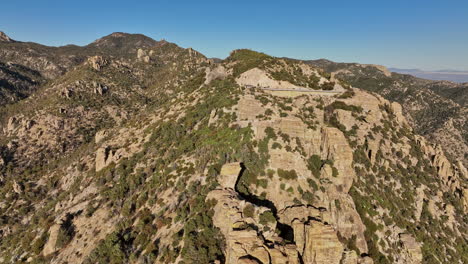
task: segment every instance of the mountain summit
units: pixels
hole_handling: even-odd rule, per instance
[[[132,34],[119,32],[115,32],[111,34],[96,40],[92,43],[86,46],[89,48],[94,48],[111,49],[115,51],[123,51],[134,50],[140,48],[146,48],[157,45],[158,41],[144,35],[140,34]]]

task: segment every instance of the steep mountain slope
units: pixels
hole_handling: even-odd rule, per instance
[[[15,102],[25,98],[35,90],[36,90],[39,84],[43,82],[43,78],[40,73],[18,64],[6,63],[0,62],[0,105],[2,105]]]
[[[439,95],[450,99],[464,107],[466,107],[468,103],[468,83],[458,84],[451,82],[443,81],[435,82],[431,83],[426,87],[433,91]]]
[[[59,47],[49,47],[35,43],[14,41],[2,32],[0,32],[0,72],[2,79],[0,86],[0,105],[15,102],[28,96],[34,92],[41,85],[45,84],[45,82],[59,77],[66,73],[70,70],[86,61],[87,58],[93,56],[101,56],[124,59],[133,58],[137,56],[138,49],[152,47],[165,42],[159,42],[140,34],[114,33],[99,39],[89,45],[82,47],[74,45],[70,45]]]
[[[466,105],[468,90],[465,84],[460,84],[444,81],[431,81],[405,75],[389,72],[385,67],[376,65],[365,65],[353,63],[336,63],[326,60],[307,61],[307,63],[323,69],[339,79],[343,80],[356,87],[380,94],[389,100],[395,101],[401,104],[404,110],[405,117],[410,121],[416,132],[424,136],[431,141],[441,145],[450,158],[455,161],[460,160],[467,166],[468,162],[468,109]]]
[[[129,45],[128,54],[92,55],[60,76],[40,86],[33,95],[16,103],[1,107],[0,162],[0,263],[349,263],[464,263],[468,261],[466,237],[468,203],[467,172],[462,163],[451,164],[441,149],[416,134],[404,117],[400,105],[341,82],[320,69],[294,60],[276,58],[249,50],[236,50],[226,60],[216,63],[191,49],[184,49],[164,41],[136,49]]]

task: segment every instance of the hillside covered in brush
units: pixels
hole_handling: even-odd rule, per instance
[[[321,67],[295,60],[275,57],[245,49],[233,51],[229,57],[221,61],[209,59],[195,50],[164,41],[156,41],[141,35],[115,33],[84,46],[49,47],[4,38],[0,44],[0,223],[0,263],[178,263],[277,264],[464,263],[468,262],[467,222],[468,201],[467,171],[462,162],[454,162],[445,155],[443,148],[420,135],[417,119],[408,120],[400,104],[384,98],[375,91],[359,89],[352,81]]]

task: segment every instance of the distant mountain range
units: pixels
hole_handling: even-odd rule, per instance
[[[468,71],[447,70],[427,71],[422,70],[418,69],[405,69],[393,68],[389,68],[390,71],[403,74],[407,74],[412,75],[416,77],[433,80],[444,80],[456,82],[461,83],[468,82]]]

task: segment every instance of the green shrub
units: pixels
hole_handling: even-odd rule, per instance
[[[281,143],[280,145],[278,142],[274,142],[272,145],[272,148],[275,149],[282,149]]]
[[[101,241],[98,245],[91,253],[84,263],[86,264],[99,263],[109,263],[113,264],[124,263],[128,262],[130,255],[130,251],[132,243],[135,238],[130,229],[116,231],[108,235],[105,239]]]
[[[255,207],[250,204],[248,204],[244,207],[243,212],[244,217],[252,217],[250,218],[254,217]]]
[[[37,255],[39,255],[43,249],[45,244],[47,240],[47,232],[45,232],[33,243],[32,248],[33,252]]]
[[[351,90],[348,90],[342,94],[338,96],[338,98],[343,99],[345,99],[353,97],[355,94],[355,92]]]
[[[57,236],[56,247],[61,248],[67,245],[73,238],[75,234],[75,228],[73,224],[73,215],[67,214],[65,218],[61,224]]]
[[[278,176],[281,178],[288,180],[294,180],[298,178],[296,171],[293,169],[294,170],[289,170],[277,169]]]
[[[260,220],[260,224],[265,225],[267,225],[269,223],[275,223],[276,221],[276,219],[271,211],[266,211],[261,214],[260,214],[259,218]]]
[[[336,167],[332,167],[332,175],[333,177],[337,177],[339,174],[339,173]]]
[[[340,109],[353,112],[360,113],[363,111],[362,107],[358,106],[351,105],[347,105],[345,102],[336,100],[331,104],[326,107],[327,109],[325,110],[332,112],[336,109]]]
[[[312,172],[313,176],[317,178],[320,178],[320,172],[322,165],[322,161],[320,157],[320,156],[314,154],[308,159],[307,164],[308,169]]]
[[[311,192],[307,191],[302,194],[302,199],[304,199],[308,204],[312,205],[314,202],[314,198],[315,200],[314,196]]]
[[[266,136],[268,139],[272,139],[276,140],[277,138],[277,137],[273,128],[271,127],[267,127],[266,129],[265,127],[265,132]]]

